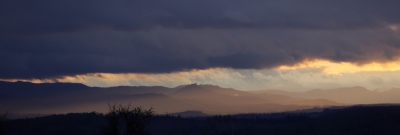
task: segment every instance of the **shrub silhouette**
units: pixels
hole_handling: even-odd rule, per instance
[[[109,104],[109,113],[105,114],[108,120],[108,124],[102,131],[104,135],[147,135],[148,133],[144,131],[146,127],[149,123],[154,114],[153,108],[151,108],[147,110],[139,106],[140,107],[132,107],[129,103],[127,106],[119,105],[118,106],[114,104],[112,105]]]

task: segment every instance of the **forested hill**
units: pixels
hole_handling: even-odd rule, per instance
[[[282,135],[353,135],[396,135],[400,134],[400,105],[376,105],[374,106],[356,106],[338,109],[326,109],[322,112],[304,113],[283,113],[261,114],[245,114],[203,117],[185,118],[177,116],[168,116],[166,115],[153,117],[150,124],[146,130],[155,135],[195,135],[199,134],[216,135],[224,135],[228,134],[243,135],[273,135],[277,134]],[[8,120],[6,124],[10,131],[10,135],[28,134],[33,135],[97,135],[101,133],[101,129],[107,122],[103,114],[94,113],[79,113],[60,115],[54,115],[43,117],[26,119]]]

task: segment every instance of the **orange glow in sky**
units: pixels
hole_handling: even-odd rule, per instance
[[[126,86],[158,86],[177,87],[175,86],[194,83],[220,85],[218,86],[236,88],[244,90],[265,89],[270,89],[307,90],[315,88],[332,88],[348,86],[364,86],[370,89],[385,87],[391,88],[394,87],[400,87],[398,77],[400,74],[400,62],[376,63],[371,63],[362,65],[358,65],[347,62],[333,62],[326,60],[310,60],[291,66],[281,66],[274,69],[239,69],[215,68],[200,70],[191,70],[178,72],[155,74],[133,73],[123,73],[119,74],[111,73],[95,73],[70,76],[66,76],[62,78],[52,79],[33,79],[29,80],[17,79],[10,79],[2,81],[26,81],[36,83],[55,82],[63,82],[82,83],[91,86],[105,87],[125,85]]]
[[[309,60],[311,61],[306,61],[302,63],[297,64],[294,66],[281,66],[276,69],[283,70],[294,70],[304,68],[324,68],[324,73],[329,74],[335,74],[352,73],[370,71],[393,71],[400,70],[400,62],[396,61],[397,62],[381,63],[375,63],[377,62],[362,65],[358,65],[347,62],[340,62],[340,63],[328,61],[329,60]]]

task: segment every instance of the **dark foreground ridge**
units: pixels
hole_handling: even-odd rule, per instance
[[[146,129],[151,135],[226,135],[230,134],[241,135],[319,135],[374,135],[379,134],[392,135],[396,135],[400,134],[400,105],[371,105],[369,106],[356,106],[338,109],[325,109],[321,112],[303,113],[283,113],[261,114],[247,114],[227,115],[200,117],[192,117],[186,118],[179,116],[164,115],[153,117],[149,125]],[[97,135],[101,133],[101,129],[108,122],[103,114],[93,113],[73,113],[25,119],[7,120],[6,123],[11,135],[27,134],[32,135]]]

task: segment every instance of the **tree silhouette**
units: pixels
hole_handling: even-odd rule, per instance
[[[7,127],[6,122],[8,114],[7,112],[4,114],[0,115],[0,135],[6,135],[8,132],[8,125]]]
[[[109,114],[108,112],[106,116],[108,120],[108,125],[102,130],[104,131],[102,131],[104,135],[119,135],[119,129],[118,129],[119,127],[120,119],[117,107],[114,103],[114,105],[110,105],[109,103]]]
[[[149,124],[151,116],[152,118],[154,114],[153,108],[151,108],[147,110],[139,106],[140,107],[132,107],[129,103],[127,106],[119,105],[118,106],[114,104],[112,105],[109,104],[109,114],[108,112],[106,116],[108,119],[108,124],[103,130],[103,134],[106,135],[145,135],[149,134],[145,131],[146,126]]]

